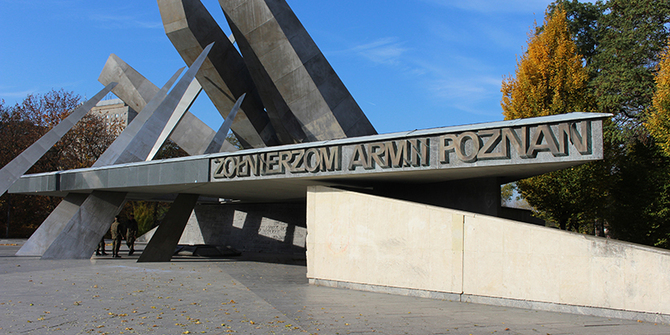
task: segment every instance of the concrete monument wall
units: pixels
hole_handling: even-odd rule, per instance
[[[308,190],[307,205],[307,263],[310,282],[315,284],[490,304],[660,322],[670,322],[670,251],[580,234],[488,216],[318,186],[313,186]]]
[[[289,255],[294,255],[304,259],[306,237],[307,233],[305,221],[305,203],[271,203],[269,204],[207,204],[197,205],[191,214],[185,229],[179,241],[180,245],[198,245],[205,244],[209,245],[230,246],[241,252],[266,253]],[[140,241],[147,241],[152,238],[153,231],[144,235]]]

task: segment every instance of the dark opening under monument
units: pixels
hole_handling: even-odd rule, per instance
[[[98,80],[139,114],[92,168],[8,177],[11,193],[54,195],[65,198],[17,254],[46,259],[89,258],[126,199],[170,199],[174,203],[141,256],[140,261],[169,261],[178,243],[229,245],[242,251],[307,255],[307,275],[314,284],[487,303],[627,317],[669,320],[670,300],[665,292],[670,292],[670,254],[653,249],[501,219],[500,184],[603,158],[602,124],[609,114],[580,113],[379,135],[285,0],[219,0],[233,35],[227,37],[199,0],[157,0],[166,34],[189,68],[177,82],[180,71],[160,89],[114,54],[107,61]],[[226,120],[219,130],[211,129],[187,110],[202,89]],[[158,161],[150,160],[167,137],[192,156]],[[244,149],[238,150],[224,140],[230,127]],[[561,259],[552,256],[558,249],[568,250]],[[604,281],[612,283],[606,291],[599,285]]]

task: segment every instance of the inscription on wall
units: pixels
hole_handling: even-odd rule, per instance
[[[283,175],[352,173],[372,171],[442,168],[472,165],[485,165],[487,161],[509,160],[513,163],[536,161],[555,161],[567,156],[577,159],[581,156],[592,155],[593,149],[593,138],[592,123],[601,121],[584,120],[576,122],[569,122],[466,131],[419,137],[393,139],[382,141],[273,151],[229,156],[212,159],[212,181],[244,178],[253,178]]]

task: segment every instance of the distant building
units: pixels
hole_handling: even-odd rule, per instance
[[[124,103],[121,99],[116,98],[114,99],[102,100],[91,109],[90,113],[96,115],[101,116],[104,120],[106,126],[110,127],[115,124],[119,124],[123,130],[134,118],[138,113]]]

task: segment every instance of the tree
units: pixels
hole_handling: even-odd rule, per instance
[[[661,58],[669,36],[670,20],[670,2],[664,1],[629,0],[610,0],[602,6],[603,14],[599,23],[598,44],[589,69],[593,76],[589,86],[600,110],[614,114],[614,122],[606,132],[606,140],[609,144],[610,170],[610,196],[605,217],[616,238],[649,245],[668,247],[666,230],[670,222],[668,210],[668,189],[670,185],[670,165],[643,124],[655,110],[653,102],[657,87],[655,80]]]
[[[183,157],[188,156],[188,153],[182,149],[175,143],[171,139],[167,139],[162,145],[152,160],[156,160],[172,158]]]
[[[81,98],[76,94],[62,90],[53,90],[43,95],[29,95],[22,102],[10,108],[0,104],[0,166],[4,166],[66,117],[80,104]],[[86,167],[91,166],[114,139],[116,135],[111,129],[106,128],[102,119],[92,115],[87,115],[44,155],[27,173],[36,173]],[[28,236],[49,214],[62,199],[54,197],[15,195],[4,194],[0,196],[0,206],[2,214],[9,213],[0,217],[0,224],[6,229],[10,227],[10,235],[19,237]]]
[[[594,75],[589,85],[601,111],[614,114],[614,120],[619,131],[612,134],[614,140],[630,145],[637,140],[645,141],[647,135],[644,127],[641,126],[651,105],[655,89],[654,76],[662,52],[668,39],[668,23],[670,23],[670,1],[629,0],[610,0],[603,7],[603,14],[600,19],[598,37],[597,50],[589,67]]]
[[[599,23],[603,15],[604,4],[600,1],[594,3],[586,2],[582,3],[577,0],[558,0],[548,6],[548,13],[551,15],[559,8],[565,11],[566,15],[568,30],[577,47],[577,53],[583,57],[584,63],[587,67],[591,64],[594,55],[595,55],[598,42]]]
[[[670,168],[670,158],[662,153],[662,149],[652,141],[645,142],[636,141],[625,148],[626,154],[617,155],[612,176],[611,198],[605,217],[613,233],[615,238],[657,247],[670,248]]]
[[[241,144],[237,138],[234,134],[235,133],[230,132],[226,137],[226,140],[231,143],[234,147],[241,150],[243,148]]]
[[[164,218],[172,203],[168,202],[152,201],[128,201],[124,206],[122,210],[119,214],[123,220],[127,220],[130,216],[130,214],[133,214],[138,223],[138,236],[142,235],[159,225],[159,224]]]
[[[515,76],[504,79],[501,90],[503,94],[502,105],[504,115],[506,119],[542,116],[581,111],[590,111],[592,107],[592,100],[587,91],[589,77],[587,70],[583,67],[582,58],[577,52],[577,47],[569,33],[565,11],[559,7],[547,13],[542,29],[535,29],[536,34],[530,36],[526,53],[518,60]],[[561,229],[569,229],[577,231],[593,231],[594,215],[589,214],[597,212],[587,208],[602,208],[604,194],[601,184],[596,182],[603,179],[604,167],[596,163],[592,163],[518,181],[517,185],[522,195],[537,212],[536,216],[558,224]]]
[[[542,116],[589,110],[588,100],[586,94],[588,75],[582,64],[581,56],[576,52],[576,46],[568,32],[565,11],[558,9],[552,14],[547,14],[543,28],[539,34],[530,34],[526,52],[517,62],[517,69],[514,77],[510,76],[503,80],[502,87],[503,98],[501,103],[505,119],[514,119],[524,117]]]
[[[656,91],[653,97],[653,108],[650,112],[645,126],[661,148],[663,149],[666,155],[670,156],[670,39],[664,53],[663,53],[658,67],[658,71],[655,77]]]
[[[670,221],[668,194],[670,187],[670,164],[648,133],[657,130],[656,142],[663,143],[662,136],[668,132],[661,125],[664,96],[660,63],[663,49],[666,45],[670,26],[670,1],[623,0],[598,1],[594,3],[581,3],[576,0],[559,0],[547,7],[551,16],[560,11],[566,11],[567,26],[588,73],[588,82],[585,96],[579,98],[584,100],[587,109],[608,112],[614,115],[613,122],[605,122],[604,160],[573,168],[574,173],[565,170],[519,182],[522,193],[537,210],[538,216],[559,222],[565,228],[580,231],[589,231],[594,224],[607,224],[617,238],[649,245],[668,247],[668,228]],[[541,83],[526,90],[534,92],[546,90]],[[548,30],[546,25],[537,29],[538,36]]]

